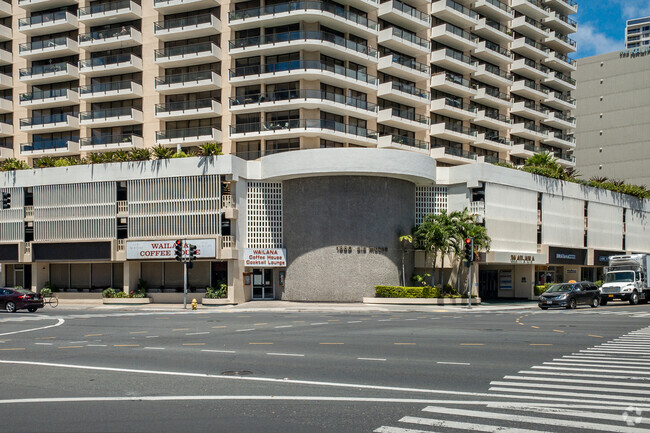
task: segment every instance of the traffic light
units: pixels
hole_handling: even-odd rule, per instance
[[[175,248],[175,258],[178,262],[182,261],[183,255],[183,249],[182,240],[176,240],[174,250]]]
[[[2,195],[2,209],[9,209],[11,206],[11,194],[6,192],[3,192]]]
[[[191,262],[195,260],[196,259],[197,249],[196,245],[189,244],[189,261]]]
[[[468,263],[468,264],[474,260],[473,242],[473,238],[466,238],[465,241],[465,259]]]

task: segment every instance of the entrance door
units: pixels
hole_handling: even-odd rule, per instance
[[[24,271],[21,267],[20,269],[16,268],[14,270],[14,286],[20,286],[24,288]]]
[[[495,299],[498,297],[498,289],[499,285],[498,274],[498,270],[479,270],[479,297],[486,300]]]
[[[253,299],[274,299],[273,274],[273,269],[253,269]]]

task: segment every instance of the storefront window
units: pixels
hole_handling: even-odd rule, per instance
[[[543,285],[549,283],[556,283],[563,282],[564,268],[561,266],[543,266],[541,267],[536,267],[535,277],[536,281],[536,285]]]

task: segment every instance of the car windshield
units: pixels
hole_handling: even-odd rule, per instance
[[[546,292],[547,293],[552,293],[567,292],[572,290],[573,286],[574,285],[568,284],[555,284],[550,287]]]
[[[630,271],[631,272],[611,272],[606,275],[606,283],[629,282],[634,282],[634,272]]]
[[[30,290],[22,289],[15,289],[14,288],[15,292],[23,294],[32,294],[35,292],[28,291]]]

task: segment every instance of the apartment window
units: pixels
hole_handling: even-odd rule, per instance
[[[300,138],[290,138],[292,139],[274,140],[267,140],[265,146],[266,149],[265,154],[277,153],[287,151],[296,150],[300,149]]]
[[[260,152],[261,145],[260,141],[247,141],[243,142],[236,142],[236,156],[246,160],[253,160],[259,158],[261,155],[261,150]]]
[[[337,142],[330,140],[321,139],[320,142],[320,148],[340,148],[344,147],[344,143]]]

